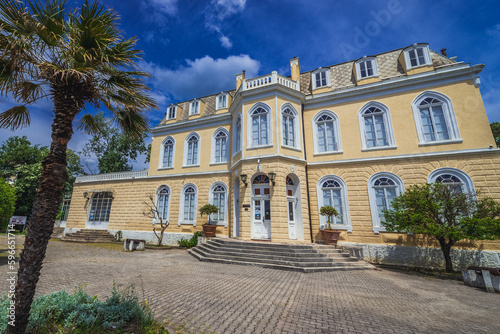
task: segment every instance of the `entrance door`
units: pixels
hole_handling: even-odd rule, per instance
[[[296,232],[296,202],[294,198],[288,198],[287,203],[288,219],[289,235],[289,239],[291,240],[295,240],[297,239]]]
[[[258,175],[254,180],[252,186],[252,224],[251,233],[252,239],[262,239],[267,240],[271,239],[271,215],[270,192],[269,180],[267,176],[263,175]]]

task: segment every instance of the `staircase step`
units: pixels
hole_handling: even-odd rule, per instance
[[[83,229],[74,233],[68,234],[60,240],[70,242],[93,243],[109,243],[115,241],[114,237],[106,230],[92,229]]]
[[[267,248],[266,249],[252,248],[238,248],[235,246],[226,246],[222,247],[218,244],[210,241],[203,244],[203,246],[213,250],[218,250],[222,249],[229,252],[235,252],[249,254],[256,254],[274,256],[304,257],[326,257],[326,254],[319,254],[312,250],[306,250],[298,252],[284,249],[279,249],[275,250]]]

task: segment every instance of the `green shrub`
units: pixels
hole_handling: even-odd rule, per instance
[[[13,214],[15,209],[15,205],[16,199],[15,192],[14,188],[9,185],[8,183],[1,179],[0,180],[0,230],[6,230],[9,220]]]
[[[194,233],[193,237],[192,237],[188,240],[183,238],[179,240],[178,241],[179,246],[183,247],[190,248],[197,246],[198,241],[198,237],[202,235],[203,233],[200,231],[198,231]]]
[[[66,291],[60,291],[44,296],[40,296],[34,300],[31,309],[27,333],[90,333],[127,332],[131,330],[136,333],[168,333],[162,326],[155,322],[153,315],[146,301],[142,302],[138,298],[133,285],[120,292],[113,284],[112,295],[105,301],[99,301],[97,296],[89,296],[81,284],[75,291],[73,295],[69,295]],[[7,325],[7,315],[6,311],[10,301],[6,296],[2,296],[0,303],[1,322],[0,333],[5,333]]]

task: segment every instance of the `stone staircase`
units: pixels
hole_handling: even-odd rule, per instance
[[[273,243],[253,242],[247,242],[235,240],[214,238],[187,251],[200,261],[207,261],[231,264],[252,265],[268,268],[306,272],[349,270],[374,269],[374,266],[349,255],[348,253],[343,253],[340,249],[336,249],[332,246],[318,245],[305,245]]]
[[[83,229],[74,233],[68,234],[61,239],[61,241],[71,242],[90,243],[109,243],[115,241],[114,237],[106,230],[96,229]]]
[[[64,233],[65,228],[63,227],[54,227],[53,232],[51,235],[51,239],[58,239],[62,237]]]

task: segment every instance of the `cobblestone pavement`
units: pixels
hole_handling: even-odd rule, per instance
[[[122,252],[117,246],[78,244],[50,241],[36,294],[45,294],[63,289],[71,292],[77,283],[88,283],[87,291],[102,298],[110,294],[113,281],[120,287],[135,284],[139,297],[147,299],[159,320],[167,318],[174,324],[185,324],[186,332],[245,333],[498,333],[500,329],[500,295],[464,286],[462,282],[433,278],[386,270],[371,270],[318,273],[304,273],[281,271],[256,267],[200,262],[182,250],[151,250],[129,253]],[[0,280],[0,290],[4,293],[7,287],[6,280]],[[2,258],[0,269],[6,271],[5,258]],[[5,240],[1,240],[0,248],[5,248]]]

